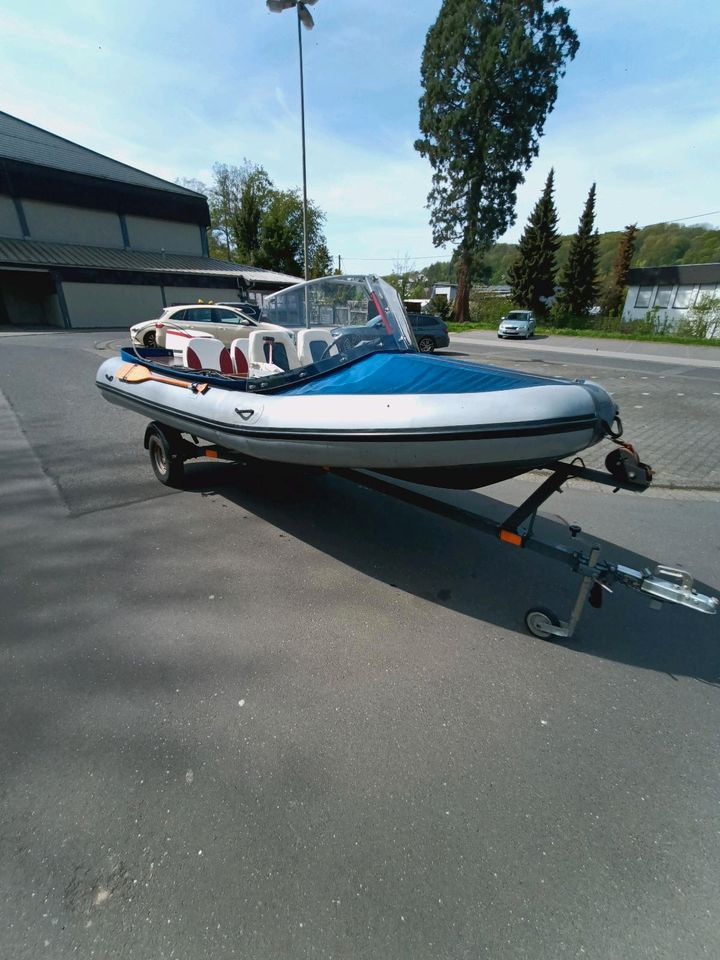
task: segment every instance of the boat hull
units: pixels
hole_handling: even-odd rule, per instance
[[[124,383],[116,375],[123,362],[119,357],[103,363],[95,380],[107,400],[178,430],[253,459],[313,466],[365,468],[443,486],[469,487],[504,479],[581,451],[601,439],[606,433],[605,421],[609,415],[608,394],[593,385],[566,381],[494,392],[476,393],[306,396],[251,393],[214,386],[203,392],[151,380],[140,384]]]

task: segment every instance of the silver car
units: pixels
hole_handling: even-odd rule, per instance
[[[168,327],[176,329],[189,329],[211,334],[228,346],[237,338],[247,337],[253,329],[279,330],[276,325],[255,319],[236,308],[214,304],[189,304],[166,307],[158,318],[133,325],[130,329],[131,340],[134,344],[147,347],[158,346],[163,347],[165,343],[165,332]]]
[[[498,338],[519,338],[528,339],[534,335],[536,327],[536,323],[532,311],[528,310],[515,310],[509,312],[506,316],[501,319],[497,334]]]

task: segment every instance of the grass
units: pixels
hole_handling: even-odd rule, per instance
[[[662,343],[703,346],[704,347],[720,347],[720,339],[694,338],[661,334],[623,333],[616,331],[607,331],[590,328],[586,329],[562,328],[538,326],[536,332],[538,334],[551,336],[576,337]],[[453,333],[461,333],[476,330],[487,330],[496,331],[498,324],[494,323],[470,322],[466,324],[447,322],[448,329]]]

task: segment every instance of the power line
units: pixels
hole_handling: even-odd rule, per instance
[[[659,223],[669,223],[682,222],[687,220],[698,219],[703,217],[715,215],[720,214],[720,210],[717,210],[682,218],[679,218],[672,220],[659,221],[653,224],[648,224],[648,226],[655,225]]]

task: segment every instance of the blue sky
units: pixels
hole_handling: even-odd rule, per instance
[[[0,11],[0,109],[122,161],[171,180],[181,177],[209,180],[213,162],[239,163],[245,158],[263,165],[280,188],[301,185],[297,36],[294,13],[270,14],[263,0],[169,0],[109,2],[105,0],[5,0]],[[556,107],[548,120],[540,151],[518,195],[517,222],[504,239],[516,240],[551,168],[555,167],[560,228],[573,232],[591,183],[597,181],[597,225],[601,230],[622,229],[626,224],[690,218],[720,210],[720,85],[719,81],[720,5],[716,0],[570,0],[566,2],[581,48],[560,86]],[[426,33],[440,9],[440,0],[370,3],[365,0],[320,0],[313,9],[317,28],[304,36],[309,194],[327,213],[326,234],[332,255],[342,255],[347,270],[391,270],[394,260],[418,267],[445,255],[433,248],[425,203],[430,181],[430,166],[412,148],[417,134],[420,60]],[[720,212],[686,221],[720,224]]]

